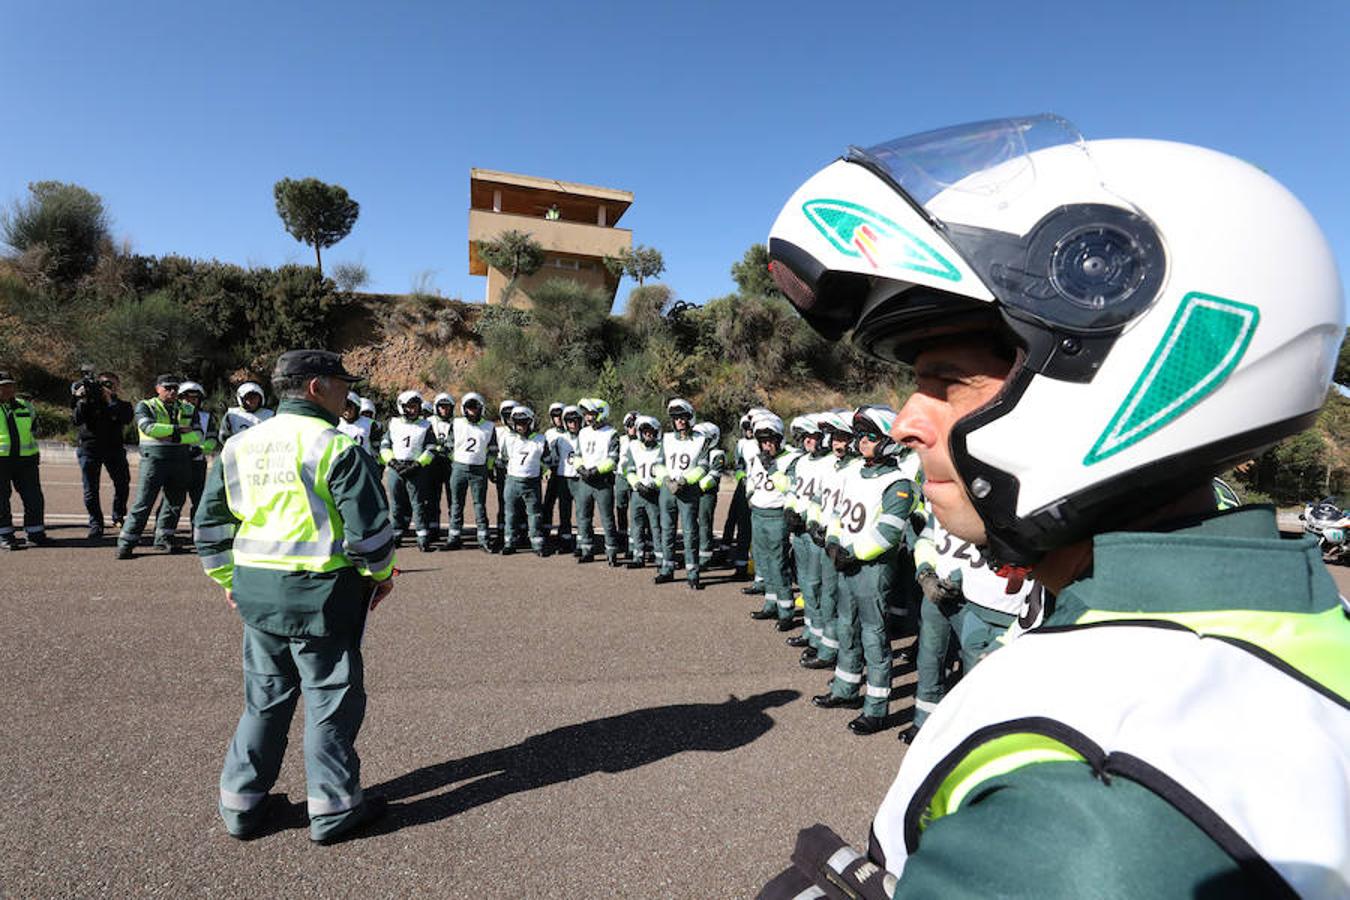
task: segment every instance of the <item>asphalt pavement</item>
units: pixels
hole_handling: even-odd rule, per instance
[[[785,865],[798,829],[822,821],[859,846],[904,753],[895,729],[863,739],[845,731],[853,712],[816,710],[808,698],[824,689],[829,673],[803,670],[772,625],[747,618],[758,603],[714,571],[704,592],[651,584],[652,573],[576,564],[571,557],[489,556],[475,549],[427,554],[405,547],[396,591],[371,617],[365,641],[369,706],[359,743],[366,789],[391,799],[390,816],[368,836],[326,849],[311,845],[306,828],[300,714],[277,788],[296,805],[278,832],[246,844],[227,837],[216,812],[218,767],[242,706],[239,620],[191,555],[166,556],[145,544],[131,561],[114,561],[112,533],[97,547],[86,542],[78,471],[73,464],[52,460],[42,466],[50,529],[57,546],[0,555],[0,678],[7,700],[0,730],[0,896],[239,896],[634,897],[749,897]],[[898,724],[908,720],[914,676],[906,671],[896,678],[892,709]]]

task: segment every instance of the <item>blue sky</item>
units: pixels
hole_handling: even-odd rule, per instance
[[[11,203],[33,179],[73,180],[103,195],[118,234],[144,254],[176,253],[265,266],[312,259],[312,251],[287,236],[274,212],[270,187],[279,177],[315,177],[344,184],[363,208],[351,236],[325,253],[325,262],[360,261],[371,272],[373,290],[403,292],[426,276],[446,295],[481,301],[486,280],[467,275],[468,170],[477,166],[624,188],[637,196],[622,224],[666,255],[666,281],[682,298],[699,303],[732,290],[728,268],[767,228],[793,188],[852,143],[865,145],[938,126],[1050,110],[1073,120],[1088,137],[1153,136],[1211,146],[1257,163],[1285,183],[1310,208],[1332,240],[1344,277],[1350,269],[1350,1],[1318,0],[1295,4],[1223,0],[1087,4],[986,2],[843,4],[723,1],[675,3],[10,3],[0,35],[0,202]]]

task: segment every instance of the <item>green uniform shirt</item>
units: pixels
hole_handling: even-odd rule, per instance
[[[1085,764],[1047,761],[984,781],[958,813],[938,819],[927,828],[917,851],[908,859],[895,896],[956,898],[1015,897],[1212,897],[1237,898],[1268,896],[1244,879],[1233,859],[1178,810],[1141,785],[1120,777],[1103,782]],[[1119,532],[1095,537],[1092,570],[1048,602],[1043,627],[1072,625],[1086,610],[1110,613],[1177,612],[1238,609],[1314,613],[1330,610],[1342,602],[1313,542],[1280,539],[1270,507],[1244,507],[1168,532]],[[1260,710],[1253,710],[1252,728],[1261,728]]]
[[[230,581],[238,611],[246,623],[259,630],[277,635],[328,636],[358,631],[364,619],[370,581],[353,565],[326,572],[286,571],[246,566],[234,566]],[[359,545],[384,532],[389,536],[377,546],[372,546],[360,555],[361,562],[391,559],[389,564],[372,573],[377,581],[390,578],[394,541],[386,498],[380,487],[378,469],[370,456],[354,444],[334,459],[328,474],[328,487],[342,523],[342,533],[348,546]],[[225,529],[231,531],[237,520],[228,506],[221,462],[215,463],[209,473],[193,526],[207,535]],[[305,400],[284,400],[276,413],[320,418],[335,428],[338,417]],[[199,554],[205,559],[231,550],[233,536],[211,541],[197,540]]]

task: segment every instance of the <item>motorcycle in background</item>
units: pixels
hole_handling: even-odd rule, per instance
[[[1299,517],[1303,521],[1305,532],[1318,538],[1319,545],[1324,561],[1330,564],[1350,560],[1350,518],[1333,497],[1328,497],[1314,503],[1307,504]]]

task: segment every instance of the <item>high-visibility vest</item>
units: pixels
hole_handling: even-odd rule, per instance
[[[26,401],[16,398],[11,404],[0,404],[0,457],[29,457],[38,455],[38,446],[32,430],[37,417],[34,407]],[[11,443],[10,425],[12,424],[17,435],[17,450]]]
[[[201,443],[202,437],[201,433],[193,434],[198,427],[194,421],[193,409],[188,403],[176,402],[173,417],[162,400],[157,397],[145,400],[143,404],[154,416],[153,420],[143,417],[137,417],[137,426],[142,446],[190,446]],[[172,440],[176,424],[180,435],[180,441]]]
[[[232,545],[234,565],[286,571],[328,572],[353,565],[345,554],[341,520],[327,484],[333,462],[342,454],[357,447],[353,440],[320,418],[293,414],[280,414],[231,438],[224,446],[221,458],[227,505],[239,521]]]
[[[1283,879],[1301,896],[1343,896],[1350,879],[1350,659],[1346,649],[1350,618],[1340,606],[1318,613],[1247,610],[1126,613],[1088,610],[1073,625],[1029,632],[984,660],[939,705],[913,743],[873,823],[874,851],[898,875],[933,821],[957,811],[988,780],[1028,766],[1049,762],[1081,762],[1102,775],[1128,778],[1164,798],[1235,859],[1253,861],[1269,877]],[[1260,727],[1252,727],[1253,710],[1259,710]],[[1071,865],[1072,847],[1063,850]]]

